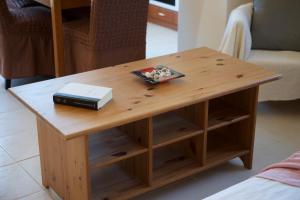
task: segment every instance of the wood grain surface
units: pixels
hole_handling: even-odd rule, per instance
[[[125,124],[179,108],[197,103],[220,96],[259,85],[280,78],[279,74],[270,71],[252,64],[246,63],[215,51],[205,48],[201,48],[156,58],[144,60],[69,76],[27,85],[13,88],[10,91],[30,109],[39,116],[48,122],[67,139],[85,134],[89,134],[95,132]],[[61,105],[54,105],[52,98],[53,94],[69,82],[76,82],[113,88],[113,100],[98,112],[84,109]],[[186,77],[159,85],[153,86],[146,84],[141,80],[130,73],[131,71],[163,64],[182,73],[186,74]]]

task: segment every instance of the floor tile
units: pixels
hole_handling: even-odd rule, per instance
[[[47,190],[50,196],[53,200],[63,200],[54,190],[50,188],[51,189]]]
[[[4,79],[0,74],[0,92],[5,92],[4,83]]]
[[[16,164],[7,166],[0,168],[0,199],[3,200],[12,200],[23,197],[27,195],[41,191],[41,187],[19,166]]]
[[[18,134],[26,132],[31,132],[36,134],[36,119],[34,114],[28,110],[26,109],[21,109],[21,110],[10,112],[4,113],[0,113],[0,138],[11,135]]]
[[[20,162],[19,163],[31,176],[32,177],[43,187],[42,184],[41,168],[40,165],[40,157],[38,156],[32,158],[24,160]]]
[[[14,97],[7,91],[0,90],[0,103],[1,101],[0,109],[0,113],[10,112],[22,109],[26,108]]]
[[[8,165],[14,163],[14,162],[10,156],[0,147],[0,167]]]
[[[19,161],[33,157],[39,155],[38,142],[37,135],[30,132],[24,132],[26,133],[22,133],[14,135],[1,138],[0,139],[0,146],[11,156],[14,161]]]
[[[24,197],[17,200],[52,200],[52,199],[49,194],[45,191],[41,191],[36,193],[35,193],[25,197]]]
[[[147,58],[150,58],[169,54],[177,52],[177,31],[160,26],[152,23],[148,23],[147,40],[147,50],[146,55],[147,53]]]

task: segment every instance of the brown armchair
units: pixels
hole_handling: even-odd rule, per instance
[[[6,0],[8,5],[9,9],[14,8],[12,9],[18,8],[22,8],[32,6],[36,6],[40,5],[40,4],[33,0]]]
[[[118,64],[125,63],[146,58],[145,57],[147,20],[149,0],[100,0],[92,0],[90,18],[73,21],[64,24],[65,56],[65,72],[69,74],[87,71],[108,66],[112,66]]]
[[[17,7],[17,5],[16,5],[14,0],[6,0],[8,8],[11,9],[16,9]]]
[[[10,87],[10,80],[16,78],[28,77],[38,75],[45,75],[50,76],[54,74],[54,69],[53,46],[52,39],[51,16],[50,11],[46,8],[39,6],[32,7],[8,9],[8,6],[6,0],[1,0],[0,3],[0,73],[6,80],[6,88]]]

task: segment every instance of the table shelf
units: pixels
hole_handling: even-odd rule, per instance
[[[245,142],[244,131],[244,127],[246,127],[247,121],[241,121],[236,123],[228,125],[218,129],[213,130],[208,132],[207,139],[207,152],[206,163],[211,164],[224,161],[224,160],[228,160],[245,155],[246,154],[250,153],[250,149],[248,149]]]
[[[191,158],[187,157],[177,157],[180,159],[174,163],[164,164],[160,166],[155,169],[153,180],[154,185],[163,185],[180,179],[190,175],[194,171],[201,168],[201,166]]]
[[[250,150],[247,150],[237,145],[236,146],[232,145],[224,145],[220,147],[215,149],[209,150],[207,154],[207,163],[208,165],[213,164],[224,161],[230,160],[247,154],[250,153]]]
[[[173,113],[167,113],[169,114],[160,115],[153,118],[153,149],[155,149],[163,147],[183,140],[203,133],[204,131],[200,127],[193,123],[192,123],[185,119]]]
[[[193,138],[186,140],[179,143],[168,146],[154,151],[153,162],[154,163],[153,170],[153,184],[162,184],[167,183],[172,180],[173,181],[180,178],[185,176],[195,170],[201,168],[201,163],[197,161],[197,156],[190,146],[190,145],[193,140]]]
[[[106,166],[125,159],[147,152],[147,148],[137,143],[124,133],[116,128],[99,133],[89,136],[89,153],[90,153],[89,157],[90,169],[94,169]]]
[[[92,200],[102,200],[121,199],[125,196],[127,196],[134,192],[147,188],[147,185],[137,177],[131,175],[119,165],[115,165],[108,167],[95,171],[91,174],[92,180],[91,179],[92,185]]]
[[[220,99],[216,99],[218,100],[210,101],[209,106],[208,125],[208,129],[209,131],[229,125],[249,118],[250,116],[249,114],[225,102]]]

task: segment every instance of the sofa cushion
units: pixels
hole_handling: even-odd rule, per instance
[[[300,52],[292,51],[281,51],[259,50],[252,50],[247,61],[275,72],[282,75],[281,79],[264,85],[260,87],[260,92],[259,101],[268,101],[272,100],[281,101],[291,100],[300,98],[300,92],[299,88],[300,82]]]
[[[277,50],[281,50],[300,51],[300,25],[299,21],[300,17],[300,0],[253,0],[254,7],[252,25],[251,29],[252,35],[253,40],[252,49]]]

